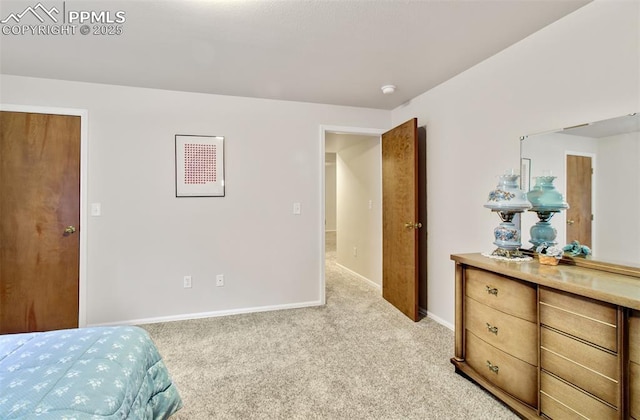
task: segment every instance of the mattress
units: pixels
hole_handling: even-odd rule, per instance
[[[182,406],[181,398],[155,345],[146,331],[138,327],[96,327],[33,333],[0,335],[0,419],[166,419]]]

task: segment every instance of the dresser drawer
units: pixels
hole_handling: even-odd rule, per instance
[[[553,419],[577,418],[602,420],[619,418],[620,414],[617,410],[602,402],[594,398],[588,394],[543,371],[541,373],[541,412],[545,415]]]
[[[532,322],[537,322],[536,295],[536,288],[531,284],[475,268],[467,268],[465,271],[466,291],[466,295],[481,303],[501,311]]]
[[[506,314],[467,297],[465,301],[465,324],[467,329],[486,342],[532,365],[537,366],[538,353],[537,348],[537,324]]]
[[[629,320],[629,360],[634,362],[640,364],[640,311],[633,311],[632,315]]]
[[[541,324],[549,326],[617,353],[617,308],[612,305],[558,291],[554,291],[541,287],[539,291],[540,307],[540,320]]]
[[[541,368],[563,379],[617,407],[619,403],[619,388],[618,357],[605,351],[543,327],[541,331]]]
[[[632,362],[629,364],[630,384],[629,382],[630,390],[629,394],[630,396],[630,413],[632,417],[636,419],[640,419],[640,364]]]
[[[537,368],[498,349],[485,342],[467,330],[466,335],[466,363],[485,378],[510,394],[533,407],[537,406]]]

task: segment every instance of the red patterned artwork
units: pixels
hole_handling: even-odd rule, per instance
[[[186,143],[184,146],[184,184],[204,184],[217,182],[217,146],[208,144]]]
[[[175,135],[176,145],[176,197],[221,197],[225,196],[224,153],[224,137],[217,136]]]

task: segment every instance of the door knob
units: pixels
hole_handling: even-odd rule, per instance
[[[567,220],[567,225],[571,225],[575,223],[574,220]]]
[[[64,229],[64,233],[67,234],[72,234],[76,232],[76,228],[73,226],[68,226]]]
[[[404,227],[407,228],[418,229],[422,227],[422,225],[420,222],[414,223],[409,222],[405,222]]]

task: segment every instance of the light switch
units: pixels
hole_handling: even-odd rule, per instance
[[[299,202],[294,202],[293,205],[293,214],[296,215],[300,215],[301,213],[301,203]]]
[[[91,216],[101,216],[101,203],[92,203],[91,206]]]

